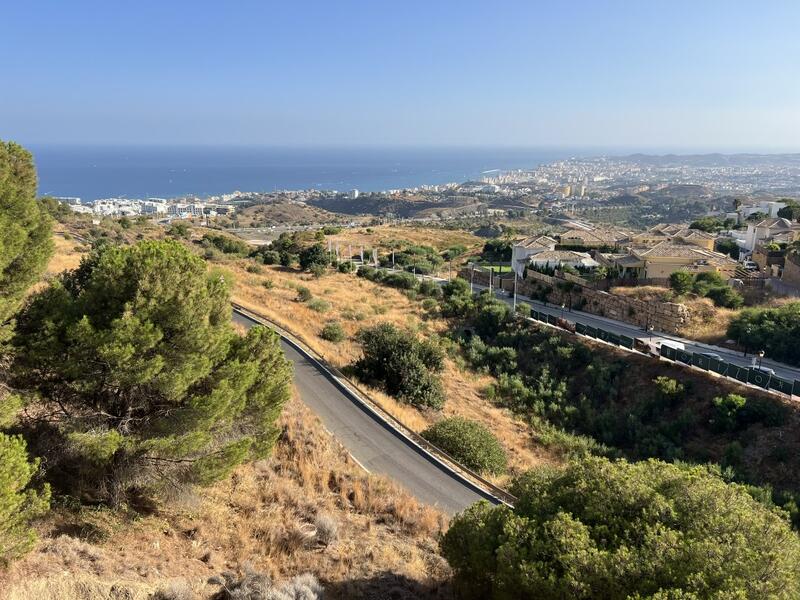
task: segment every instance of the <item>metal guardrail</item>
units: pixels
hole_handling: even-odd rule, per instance
[[[503,504],[512,507],[518,499],[507,491],[492,483],[459,462],[446,452],[423,438],[369,398],[369,394],[310,348],[309,344],[300,336],[291,332],[273,321],[235,302],[231,302],[234,311],[258,323],[264,324],[274,330],[283,338],[299,349],[333,377],[343,388],[378,420],[395,431],[419,451],[470,486]]]

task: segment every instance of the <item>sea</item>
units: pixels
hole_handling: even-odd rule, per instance
[[[104,146],[30,145],[39,173],[39,195],[79,197],[85,202],[101,198],[172,198],[190,195],[205,197],[237,191],[260,192],[301,189],[378,191],[474,180],[500,170],[530,169],[542,164],[569,157],[595,155],[590,150],[530,148],[301,148],[209,146]]]

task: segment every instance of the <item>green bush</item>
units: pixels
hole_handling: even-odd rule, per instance
[[[404,272],[386,272],[381,279],[381,283],[388,286],[408,290],[415,290],[419,284],[418,280],[412,274]]]
[[[264,288],[269,290],[274,288],[274,282],[270,279],[266,279],[261,282],[261,284]]]
[[[429,297],[424,299],[421,304],[421,307],[425,310],[429,312],[436,310],[438,307],[438,303],[436,299]]]
[[[715,306],[733,309],[738,309],[744,304],[744,300],[741,294],[730,287],[726,285],[721,287],[712,287],[706,291],[705,296],[711,299],[715,305]]]
[[[383,386],[389,394],[396,397],[400,400],[420,408],[440,409],[444,403],[444,392],[438,374],[443,368],[444,355],[440,349],[428,342],[418,340],[411,332],[400,330],[387,322],[358,331],[357,338],[362,347],[363,356],[352,365],[354,372],[362,379],[370,383]]]
[[[161,485],[206,484],[226,475],[244,459],[267,456],[279,433],[275,422],[288,395],[291,367],[282,354],[278,336],[266,328],[256,326],[240,337],[231,326],[229,284],[219,273],[208,273],[205,263],[177,240],[141,242],[133,246],[103,245],[82,261],[81,266],[35,294],[19,317],[13,345],[16,352],[12,369],[14,386],[34,392],[48,417],[31,440],[33,454],[39,454],[37,444],[45,449],[53,482],[72,495],[116,504]]]
[[[752,350],[765,350],[767,357],[793,365],[800,366],[800,345],[797,341],[800,337],[800,302],[791,302],[777,308],[757,309],[745,309],[732,320],[728,328],[727,335],[735,340],[741,345]]]
[[[213,247],[225,254],[233,254],[243,256],[249,255],[250,247],[245,241],[221,234],[205,233],[202,239],[202,244],[206,247]]]
[[[322,267],[323,269],[330,264],[330,257],[328,252],[322,244],[317,243],[302,250],[299,254],[299,263],[302,270],[310,270],[314,267]]]
[[[669,284],[671,289],[678,295],[684,295],[692,290],[694,283],[694,277],[691,273],[684,271],[676,271],[669,275]]]
[[[339,263],[337,268],[340,273],[351,273],[355,270],[355,266],[353,262],[349,261],[344,261]]]
[[[329,322],[321,329],[320,337],[325,340],[336,343],[343,341],[346,337],[346,334],[341,324],[337,322]]]
[[[18,436],[9,436],[0,432],[0,566],[5,566],[12,560],[27,552],[34,544],[36,537],[34,530],[30,526],[30,521],[46,512],[49,508],[50,492],[48,485],[37,491],[28,486],[38,470],[39,461],[29,462],[25,440]]]
[[[256,274],[260,274],[263,270],[259,265],[255,264],[248,264],[245,269],[249,273]]]
[[[297,256],[287,251],[281,251],[279,254],[279,259],[281,266],[286,267],[292,267],[297,261]]]
[[[308,308],[316,312],[322,313],[326,312],[330,310],[330,304],[326,301],[319,298],[315,298],[310,300],[307,304]]]
[[[507,454],[495,436],[481,423],[460,417],[451,417],[440,421],[422,432],[422,437],[443,450],[465,466],[479,473],[501,474],[505,471],[507,464]]]
[[[309,288],[300,285],[297,289],[297,293],[296,300],[299,302],[306,302],[312,299],[313,295]]]
[[[454,570],[456,589],[464,599],[502,598],[638,600],[717,599],[775,599],[800,597],[800,539],[790,528],[786,517],[755,500],[744,486],[726,483],[713,468],[667,464],[653,460],[637,463],[588,457],[563,469],[539,468],[517,479],[510,490],[519,498],[514,509],[479,502],[454,518],[441,543],[441,551]]]
[[[268,265],[275,265],[281,263],[281,257],[280,253],[275,251],[268,250],[261,253],[263,264]]]
[[[740,415],[745,406],[747,401],[745,397],[730,393],[724,396],[716,397],[712,401],[714,408],[713,424],[718,430],[725,431],[732,431],[736,429],[739,423]]]
[[[442,292],[441,287],[436,281],[429,279],[425,279],[419,282],[418,291],[421,295],[430,297],[434,298],[438,298],[442,296]]]

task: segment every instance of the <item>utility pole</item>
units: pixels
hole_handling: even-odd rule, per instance
[[[490,294],[492,293],[493,273],[493,266],[489,266],[489,290]]]
[[[396,250],[392,249],[391,258],[392,266],[392,270],[395,270],[395,251]]]
[[[517,274],[515,270],[514,272],[514,277],[513,298],[513,311],[516,315],[517,299]]]
[[[470,292],[472,295],[473,291],[474,273],[474,263],[470,263],[471,268],[470,277]]]

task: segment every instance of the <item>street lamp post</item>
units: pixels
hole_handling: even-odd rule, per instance
[[[765,355],[765,351],[763,350],[762,350],[758,352],[758,368],[761,369],[762,361],[762,360]]]
[[[655,328],[651,325],[650,324],[647,328],[649,335],[649,340],[652,344],[652,337],[654,329]]]

